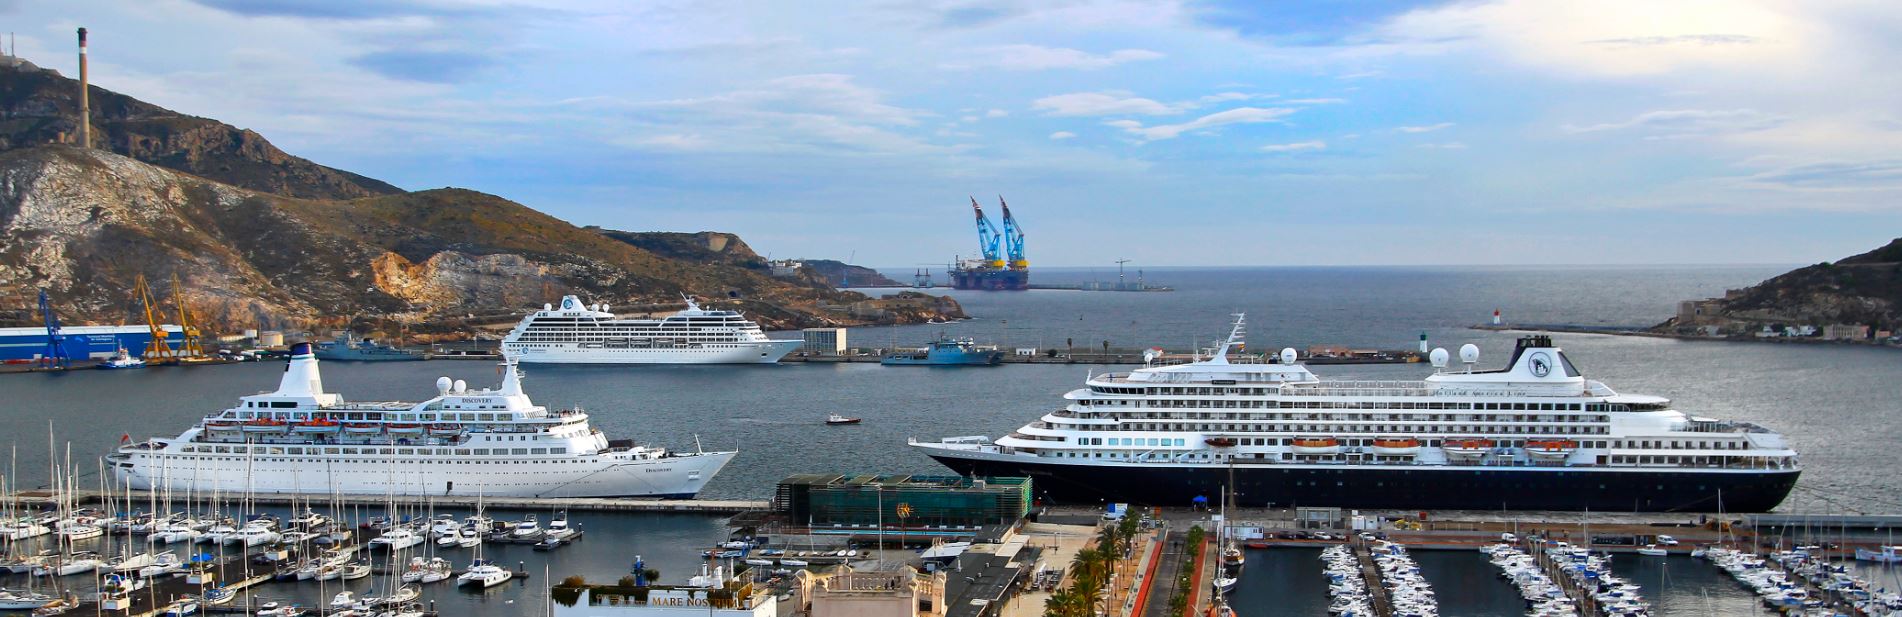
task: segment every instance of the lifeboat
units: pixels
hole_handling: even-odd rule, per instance
[[[453,436],[463,433],[463,427],[455,424],[435,424],[428,427],[429,434],[439,436]]]
[[[336,421],[325,419],[315,419],[299,423],[293,426],[292,431],[299,433],[337,433],[340,429],[340,425]]]
[[[1490,452],[1496,444],[1493,440],[1480,438],[1456,438],[1445,440],[1441,446],[1448,458],[1456,460],[1471,460],[1479,458]]]
[[[241,425],[235,422],[209,422],[205,424],[207,430],[218,432],[240,431]]]
[[[351,423],[344,425],[344,431],[351,433],[365,434],[372,433],[379,433],[383,430],[381,425],[372,423]]]
[[[1372,445],[1372,452],[1377,455],[1384,456],[1416,456],[1421,448],[1419,439],[1411,438],[1376,438]]]
[[[1292,450],[1295,454],[1316,455],[1338,454],[1341,450],[1339,439],[1328,437],[1317,437],[1315,438],[1297,438],[1293,440]]]
[[[417,424],[389,424],[388,431],[393,434],[419,434],[425,431],[423,425]]]
[[[1210,446],[1220,448],[1227,448],[1236,446],[1239,443],[1237,439],[1230,437],[1210,437],[1205,439],[1205,443]]]
[[[256,419],[244,423],[242,430],[246,432],[260,433],[279,432],[284,431],[286,426],[284,422],[278,420],[266,419]]]
[[[1524,449],[1527,454],[1536,459],[1547,460],[1561,460],[1571,455],[1578,447],[1577,442],[1570,440],[1528,440],[1525,445]]]

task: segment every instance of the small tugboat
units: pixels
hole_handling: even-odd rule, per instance
[[[854,425],[862,423],[862,419],[858,418],[847,417],[835,413],[829,414],[825,422],[828,425]]]
[[[981,347],[971,338],[953,338],[942,336],[922,349],[896,352],[886,356],[880,362],[887,366],[987,366],[1001,364],[1004,352],[995,348]]]
[[[321,360],[334,361],[411,361],[426,360],[426,356],[368,339],[357,340],[351,332],[344,332],[333,341],[318,343],[315,350],[316,357]]]
[[[132,357],[125,348],[121,347],[113,357],[97,365],[97,369],[106,370],[135,369],[143,368],[147,365],[142,358]]]

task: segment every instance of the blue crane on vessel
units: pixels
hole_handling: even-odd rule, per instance
[[[61,332],[61,326],[56,314],[52,311],[49,298],[45,290],[41,289],[38,296],[39,309],[43,317],[43,322],[47,332],[47,339],[46,348],[39,361],[40,365],[44,367],[65,369],[69,367],[70,361],[64,348],[64,336]]]
[[[1028,263],[1025,256],[1024,235],[1015,220],[1002,196],[1000,194],[1000,206],[1002,210],[1003,237],[1007,248],[1009,267],[1014,270],[1022,270],[1027,269]]]
[[[1005,266],[1005,262],[1000,256],[1000,243],[1002,236],[994,225],[985,216],[978,202],[972,196],[971,201],[974,211],[980,248],[985,262],[992,268],[1001,268]]]

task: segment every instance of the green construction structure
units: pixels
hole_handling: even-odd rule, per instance
[[[1027,477],[980,477],[858,474],[798,474],[780,481],[773,502],[774,510],[791,524],[815,527],[846,527],[877,528],[881,523],[888,529],[974,529],[987,526],[1013,523],[1032,511],[1031,479]]]

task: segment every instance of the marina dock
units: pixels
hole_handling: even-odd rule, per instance
[[[600,498],[559,498],[507,497],[464,495],[398,495],[399,502],[407,504],[425,500],[439,507],[458,507],[473,510],[479,506],[487,509],[543,511],[556,510],[643,513],[683,513],[717,515],[730,515],[767,510],[771,506],[769,501],[688,499],[680,500]],[[379,507],[389,504],[389,497],[380,495],[344,495],[332,496],[301,494],[260,493],[245,497],[249,501],[264,505],[288,505],[308,502],[315,498],[346,505]],[[46,491],[22,491],[10,497],[26,507],[54,504],[53,494]],[[79,504],[98,504],[107,501],[98,490],[76,490],[75,499]],[[147,503],[154,498],[147,491],[131,491],[130,498],[136,504]],[[110,500],[122,503],[128,498],[124,491],[110,494]]]

